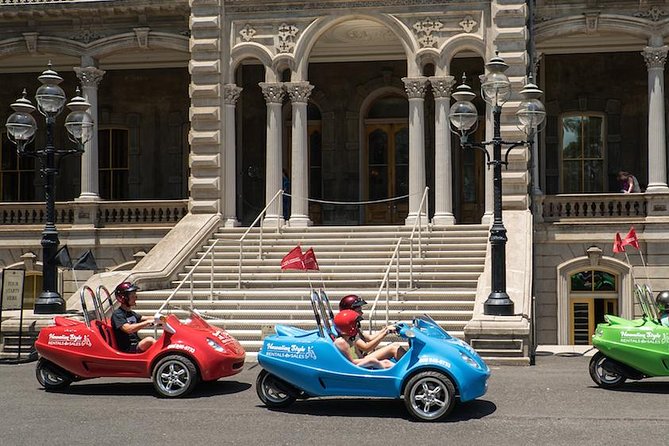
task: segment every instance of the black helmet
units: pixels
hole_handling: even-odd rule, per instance
[[[114,291],[116,298],[121,304],[128,305],[129,300],[128,299],[129,293],[139,290],[139,287],[131,283],[126,281],[118,285]]]
[[[665,311],[669,309],[669,290],[664,290],[659,293],[656,298],[656,304],[659,310],[661,311]]]

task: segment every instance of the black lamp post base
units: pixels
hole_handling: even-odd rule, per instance
[[[514,315],[514,303],[505,292],[493,292],[488,297],[488,298],[484,303],[484,315],[505,316],[510,316]]]
[[[65,313],[66,307],[64,299],[57,292],[43,291],[35,302],[34,309],[34,314],[60,314]]]

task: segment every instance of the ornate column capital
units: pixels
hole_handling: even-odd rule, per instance
[[[224,100],[226,104],[230,104],[235,105],[243,89],[235,84],[224,84]]]
[[[657,68],[664,68],[664,67],[669,49],[669,46],[665,45],[660,47],[653,47],[649,46],[645,47],[641,54],[642,54],[647,65],[648,69]]]
[[[95,67],[90,66],[88,67],[74,67],[74,70],[77,76],[80,80],[82,84],[82,87],[93,87],[97,88],[99,83],[106,72]]]
[[[288,82],[283,83],[292,103],[307,103],[312,91],[314,86],[307,82]]]
[[[450,76],[432,76],[428,78],[431,84],[434,97],[437,98],[450,98],[452,88],[455,83],[455,77],[448,75]]]
[[[270,83],[260,82],[259,85],[261,87],[263,95],[265,98],[266,103],[277,103],[282,104],[285,93],[282,83]]]
[[[424,98],[425,93],[428,82],[428,79],[424,76],[411,78],[407,77],[402,78],[403,83],[404,81],[406,91],[409,99]]]

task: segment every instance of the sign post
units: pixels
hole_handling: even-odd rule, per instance
[[[2,311],[7,310],[20,310],[19,331],[18,352],[17,359],[20,359],[22,343],[23,302],[23,295],[25,274],[25,270],[11,269],[2,269],[2,283],[0,291],[0,325],[2,321]]]

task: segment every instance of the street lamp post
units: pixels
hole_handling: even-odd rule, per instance
[[[476,96],[467,84],[464,74],[462,83],[452,95],[456,101],[450,109],[449,116],[452,131],[460,136],[460,141],[462,149],[479,149],[485,154],[488,166],[493,166],[494,219],[490,230],[491,258],[491,291],[484,305],[484,314],[489,315],[508,316],[514,314],[514,305],[506,291],[506,268],[505,247],[507,238],[502,216],[502,166],[508,166],[508,154],[513,148],[530,144],[533,136],[539,125],[543,122],[545,115],[544,107],[539,98],[543,92],[530,80],[520,93],[522,100],[516,114],[521,128],[527,136],[527,140],[510,142],[501,139],[500,122],[503,105],[511,96],[511,84],[504,72],[509,68],[500,56],[495,56],[486,64],[487,72],[481,86],[481,93],[484,100],[492,106],[494,131],[492,140],[478,143],[469,141],[469,137],[474,130],[478,120],[478,113],[472,101]],[[508,147],[502,159],[502,150],[504,146]],[[485,147],[492,146],[492,156]]]
[[[87,110],[90,106],[77,90],[77,94],[67,105],[71,110],[66,119],[65,125],[70,140],[76,143],[76,149],[59,149],[54,146],[54,127],[56,118],[63,109],[66,101],[65,93],[59,85],[64,80],[50,66],[37,79],[43,84],[37,89],[35,97],[40,113],[45,116],[46,126],[46,146],[40,149],[28,148],[35,136],[37,129],[37,123],[31,114],[36,110],[31,101],[27,99],[25,89],[22,97],[10,105],[14,112],[7,120],[6,125],[8,137],[17,147],[17,155],[38,158],[40,165],[40,174],[44,182],[44,191],[46,206],[46,221],[41,240],[43,251],[43,290],[34,303],[34,314],[47,314],[64,313],[65,303],[57,289],[56,263],[55,256],[59,243],[58,234],[55,224],[55,177],[58,173],[60,160],[67,155],[83,153],[84,144],[92,137],[93,121]]]

